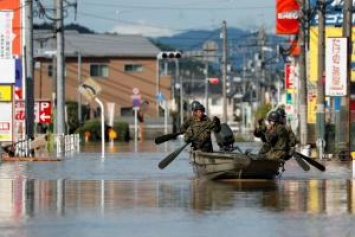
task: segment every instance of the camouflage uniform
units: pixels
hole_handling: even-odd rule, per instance
[[[265,153],[265,157],[268,159],[273,159],[271,160],[280,159],[286,159],[288,155],[289,147],[289,134],[286,127],[284,125],[276,123],[274,127],[271,129],[266,131],[265,136],[266,142],[270,144],[271,148]]]
[[[190,118],[189,116],[181,126],[180,128],[180,132],[181,134],[185,133],[187,129],[193,122],[194,120],[192,115]]]
[[[187,128],[191,125],[194,120],[194,115],[192,114],[191,116],[187,118],[183,124],[181,125],[180,130],[180,134],[182,134],[186,132]],[[197,101],[193,101],[191,104],[191,110],[194,111],[194,109],[202,105],[201,104],[201,103]]]
[[[262,140],[263,144],[260,150],[259,149],[259,154],[264,154],[268,151],[270,150],[271,146],[272,145],[268,143],[265,138],[266,128],[265,122],[264,119],[260,119],[258,122],[259,126],[254,129],[253,134],[256,137],[260,138]]]
[[[296,144],[300,143],[295,134],[292,130],[291,126],[287,126],[285,118],[286,118],[286,113],[284,109],[283,108],[279,108],[275,111],[280,115],[281,119],[281,124],[283,124],[286,128],[288,135],[288,156],[285,158],[288,159],[292,158]]]
[[[201,121],[196,120],[198,119],[193,118],[191,123],[189,127],[186,129],[184,140],[187,142],[193,141],[191,147],[195,150],[200,150],[206,152],[213,152],[213,147],[211,137],[211,132],[213,131],[217,131],[217,133],[220,129],[220,125],[219,125],[215,123],[205,115],[204,115],[201,120]]]

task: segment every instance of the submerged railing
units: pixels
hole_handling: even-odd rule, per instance
[[[57,157],[64,156],[72,154],[76,152],[80,152],[80,135],[78,134],[72,134],[68,135],[60,134],[54,134],[51,136],[53,136],[52,140],[54,141],[55,151]]]

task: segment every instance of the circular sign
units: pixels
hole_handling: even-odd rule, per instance
[[[133,87],[132,92],[134,95],[138,95],[140,92],[138,88],[134,88]]]

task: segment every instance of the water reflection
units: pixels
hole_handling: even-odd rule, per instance
[[[65,215],[69,212],[80,213],[84,211],[99,211],[105,214],[111,214],[119,210],[142,209],[166,209],[178,207],[191,210],[198,213],[207,213],[233,209],[241,207],[246,208],[250,207],[263,209],[268,212],[274,212],[324,214],[331,216],[349,213],[354,214],[355,194],[355,189],[353,180],[313,180],[253,181],[223,182],[215,182],[196,180],[173,182],[136,181],[74,180],[19,180],[0,180],[0,190],[1,211],[0,222],[4,223],[24,219],[38,214],[45,215]]]

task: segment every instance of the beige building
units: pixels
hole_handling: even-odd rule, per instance
[[[150,117],[157,116],[157,103],[155,97],[158,91],[157,78],[157,56],[160,50],[147,39],[138,35],[83,34],[73,31],[65,32],[65,101],[81,101],[82,105],[89,103],[78,94],[78,86],[89,77],[93,78],[102,88],[99,98],[105,103],[110,102],[115,103],[115,117],[124,116],[132,116],[132,101],[131,97],[133,88],[139,88],[141,99],[149,101],[149,108],[146,115]],[[45,99],[52,100],[52,96],[55,89],[55,84],[53,78],[56,62],[55,64],[56,42],[51,33],[37,30],[34,34],[35,46],[34,44],[35,67],[35,99]],[[159,88],[168,100],[170,97],[170,78],[160,78],[159,83]],[[91,108],[99,107],[95,103],[91,103]]]

